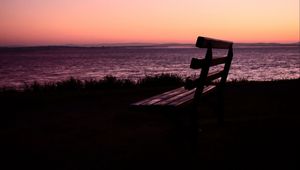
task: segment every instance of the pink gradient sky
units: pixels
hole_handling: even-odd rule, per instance
[[[193,43],[198,35],[201,35],[230,40],[237,42],[278,42],[282,43],[299,41],[299,0],[183,0],[179,1],[169,0],[1,0],[0,11],[0,46],[13,45],[46,45],[79,44],[117,43],[136,42],[165,43],[167,42]]]

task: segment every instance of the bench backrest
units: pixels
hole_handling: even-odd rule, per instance
[[[194,99],[198,100],[201,96],[205,85],[209,85],[213,81],[217,79],[221,79],[218,82],[217,87],[219,91],[222,91],[224,88],[231,63],[233,56],[233,42],[226,41],[222,40],[220,40],[204,37],[199,36],[196,43],[196,47],[201,48],[207,48],[205,58],[201,59],[193,58],[191,62],[190,67],[192,69],[201,69],[201,72],[199,78],[194,81],[194,85],[196,88]],[[227,54],[226,56],[218,57],[217,58],[213,57],[213,54],[212,49],[228,49]],[[224,64],[224,65],[223,69],[212,73],[209,72],[210,68],[214,66],[221,65],[219,64]]]

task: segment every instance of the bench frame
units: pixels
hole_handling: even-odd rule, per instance
[[[153,108],[157,107],[162,108],[176,108],[185,106],[190,104],[195,107],[200,101],[202,97],[210,93],[215,91],[217,92],[219,108],[218,111],[219,111],[218,118],[220,124],[224,120],[222,112],[223,104],[223,92],[233,56],[233,48],[232,50],[233,43],[231,42],[220,40],[204,37],[198,36],[196,43],[196,47],[201,48],[207,48],[205,56],[203,59],[192,58],[190,66],[191,69],[201,69],[200,76],[193,80],[187,79],[184,87],[182,87],[154,96],[132,104],[133,107]],[[212,49],[228,49],[227,56],[223,57],[213,58],[213,54]],[[211,72],[209,72],[211,67],[216,66],[221,64],[225,64],[222,70]],[[219,82],[213,82],[217,79],[220,79]]]
[[[224,120],[224,91],[227,78],[230,68],[231,63],[233,56],[233,43],[228,41],[221,40],[198,36],[196,43],[196,47],[201,48],[206,48],[207,50],[204,58],[201,59],[193,58],[192,59],[190,66],[191,69],[201,69],[200,76],[193,80],[187,78],[185,86],[154,96],[132,104],[131,106],[146,109],[153,109],[158,108],[159,111],[168,112],[164,109],[172,109],[173,112],[177,113],[175,117],[175,121],[177,129],[176,131],[185,131],[182,133],[189,133],[189,138],[194,143],[190,145],[196,150],[197,143],[198,125],[198,110],[197,108],[203,97],[213,92],[216,94],[217,100],[217,104],[216,108],[218,124],[223,126]],[[227,55],[222,57],[213,58],[213,49],[227,49]],[[178,121],[184,121],[177,119],[183,119],[177,115],[184,115],[189,117],[189,123],[187,131],[182,125],[178,125]],[[211,67],[216,66],[224,63],[223,69],[215,72],[209,72]],[[218,82],[214,81],[218,79]]]

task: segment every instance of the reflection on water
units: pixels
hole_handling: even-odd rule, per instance
[[[189,48],[123,48],[119,47],[109,48],[73,48],[59,47],[57,48],[36,48],[12,50],[4,49],[0,50],[0,86],[19,86],[26,82],[28,83],[33,81],[44,82],[63,80],[72,76],[79,79],[99,79],[107,75],[112,75],[121,78],[137,79],[149,75],[153,75],[163,73],[175,73],[184,76],[198,73],[188,68],[191,58],[196,57],[204,57],[205,49]],[[300,78],[300,61],[299,46],[280,46],[250,47],[234,48],[234,58],[228,79],[268,80],[295,78]],[[224,51],[213,53],[216,55],[224,55]]]

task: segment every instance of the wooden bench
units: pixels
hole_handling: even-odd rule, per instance
[[[185,86],[177,88],[131,104],[131,107],[143,109],[143,112],[148,111],[159,111],[172,116],[167,116],[169,122],[170,120],[176,129],[174,132],[176,138],[172,141],[177,143],[181,151],[191,151],[191,158],[197,158],[198,136],[199,129],[198,124],[198,108],[199,104],[204,98],[210,94],[215,94],[210,97],[216,98],[217,104],[214,109],[217,113],[218,121],[219,125],[223,125],[224,121],[223,100],[223,92],[233,56],[232,42],[231,42],[204,37],[197,37],[196,47],[203,48],[207,48],[206,53],[204,58],[200,59],[196,58],[192,58],[190,66],[191,69],[201,69],[200,76],[193,79],[186,79]],[[226,49],[227,55],[220,57],[213,57],[213,53],[212,49]],[[211,71],[209,70],[215,66],[220,67],[218,71]],[[189,148],[184,149],[184,145]],[[185,155],[184,153],[179,155]]]
[[[227,77],[230,67],[233,56],[233,48],[232,50],[233,43],[231,42],[220,40],[204,37],[199,36],[196,43],[196,47],[201,48],[207,48],[206,54],[204,58],[200,59],[192,58],[190,66],[191,69],[201,69],[200,76],[193,80],[187,79],[185,86],[177,88],[173,90],[165,92],[143,100],[134,103],[131,105],[135,107],[152,108],[171,108],[175,109],[181,107],[190,106],[196,111],[197,106],[201,100],[202,97],[214,92],[218,93],[216,94],[218,103],[217,109],[218,121],[221,125],[224,121],[223,104],[223,93]],[[213,57],[213,53],[212,49],[227,49],[227,55],[220,57]],[[221,70],[211,72],[210,70],[212,67],[223,64],[224,65]],[[194,115],[192,116],[195,118],[198,116]]]

